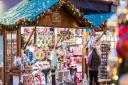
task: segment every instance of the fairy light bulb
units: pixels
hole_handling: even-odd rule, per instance
[[[118,80],[118,75],[114,75],[113,78],[114,80]]]
[[[126,18],[128,21],[128,15],[127,13]]]
[[[122,63],[122,58],[119,58],[118,61],[118,63]]]

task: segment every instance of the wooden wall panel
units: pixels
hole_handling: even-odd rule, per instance
[[[59,10],[59,13],[61,17],[61,22],[52,22],[51,15],[52,17],[52,14],[48,15],[46,15],[43,19],[39,20],[39,24],[38,22],[37,26],[45,26],[58,27],[68,27],[72,28],[76,27],[74,28],[79,27],[75,19],[69,14],[65,11],[63,10]]]

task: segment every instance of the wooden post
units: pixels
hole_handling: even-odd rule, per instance
[[[13,49],[12,45],[13,45],[12,35],[13,31],[11,31],[11,57],[10,55],[11,59],[11,68],[9,70],[9,74],[10,80],[9,81],[10,85],[13,85],[13,76],[12,71],[12,67],[13,59],[12,61],[13,54],[12,49],[13,51],[12,47]]]
[[[27,42],[24,47],[24,50],[26,48],[29,43],[32,36],[35,32],[36,31],[36,27],[35,27],[32,32]]]
[[[86,34],[84,30],[83,34],[83,38],[82,36],[83,40],[83,51],[82,64],[83,68],[82,69],[83,79],[85,74],[86,70],[85,72],[86,68],[85,65],[86,67],[85,63],[86,64],[85,60],[86,52],[86,46],[85,48],[86,40]]]
[[[17,43],[17,56],[21,56],[21,29],[18,29],[17,32],[17,37],[16,35]]]
[[[54,48],[56,48],[58,43],[62,40],[63,40],[66,35],[68,34],[69,30],[70,29],[67,30],[65,35],[61,35],[59,39],[57,40],[56,41],[55,46],[54,44]]]
[[[6,52],[7,54],[7,39],[6,41],[7,37],[7,34],[5,30],[4,32],[4,84],[8,83],[7,82],[6,78],[7,80],[6,74],[7,76],[6,71],[7,70],[6,67],[7,56]]]
[[[34,34],[34,44],[36,44],[37,33],[35,31]],[[35,29],[36,31],[36,26]]]
[[[4,85],[5,83],[5,32],[4,30],[2,34],[3,36],[3,76],[2,74],[3,78],[3,82],[2,80],[3,84]]]

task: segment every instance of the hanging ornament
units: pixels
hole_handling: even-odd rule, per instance
[[[119,37],[122,37],[126,34],[128,34],[128,27],[124,25],[121,25],[119,28],[118,35],[119,33]]]
[[[103,27],[107,27],[107,23],[105,23],[107,22],[103,23],[102,27],[103,25]]]
[[[118,54],[119,57],[128,58],[128,35],[127,34],[125,35],[119,39],[118,43],[117,44],[117,49],[116,47]]]
[[[26,19],[22,20],[25,22],[28,20]]]
[[[17,28],[18,28],[17,24],[16,27]]]
[[[40,18],[40,16],[37,16],[37,20],[41,19]]]
[[[23,23],[22,19],[19,19],[18,24],[18,25],[22,25]]]
[[[37,20],[36,22],[38,25],[39,21],[39,20]]]
[[[26,22],[23,24],[26,26],[29,24]]]
[[[43,15],[43,14],[40,15],[42,19]]]

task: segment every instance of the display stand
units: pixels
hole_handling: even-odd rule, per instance
[[[57,73],[57,76],[59,72],[61,75],[58,75],[61,76],[62,79],[61,79],[60,83],[64,83],[62,84],[66,83],[68,81],[68,83],[71,83],[75,85],[76,84],[82,83],[82,77],[83,79],[82,74],[83,73],[82,70],[83,70],[82,66],[83,62],[82,63],[82,58],[84,58],[83,53],[83,30],[81,29],[70,29],[66,30],[66,28],[61,29],[63,28],[59,29],[55,29],[57,30],[57,37],[60,42],[61,43],[58,43],[60,49],[58,50],[60,50],[59,53],[59,61],[61,62],[58,62],[58,66],[56,67],[60,67]],[[67,78],[65,77],[64,76],[63,74],[65,74],[65,70],[63,73],[63,69],[64,69],[67,68],[71,70],[69,70],[70,72],[70,76],[72,76],[72,78],[68,79],[68,76]],[[65,81],[64,77],[65,78],[66,78],[66,81],[66,82],[63,81]],[[61,37],[61,41],[60,39]],[[58,76],[56,77],[58,78]],[[72,81],[69,81],[70,80]]]
[[[110,78],[109,74],[107,70],[108,62],[108,57],[110,49],[110,43],[108,42],[101,42],[101,48],[100,46],[101,54],[101,64],[99,70],[99,81],[101,82],[105,82],[108,83],[106,82],[110,80]]]

